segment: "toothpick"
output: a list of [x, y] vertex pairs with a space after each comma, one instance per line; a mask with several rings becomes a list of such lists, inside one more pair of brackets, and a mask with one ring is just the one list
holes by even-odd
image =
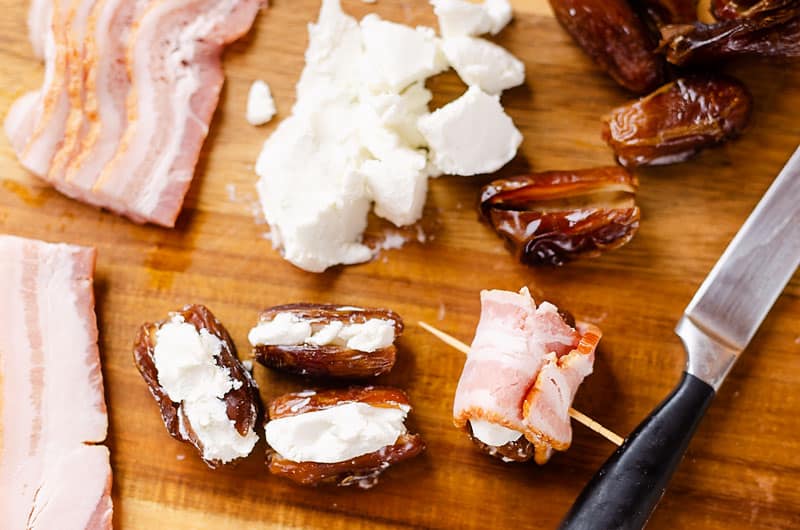
[[[624, 440], [623, 438], [591, 418], [573, 408], [569, 408], [569, 415], [575, 420], [608, 440], [618, 446], [622, 444]], [[469, 353], [469, 346], [448, 334], [420, 320], [419, 325], [424, 329], [438, 338], [443, 342], [465, 354]]]

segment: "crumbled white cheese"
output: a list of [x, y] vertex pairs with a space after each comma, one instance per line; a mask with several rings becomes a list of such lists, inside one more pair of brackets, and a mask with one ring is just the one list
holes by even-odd
[[470, 422], [473, 436], [487, 445], [494, 447], [499, 447], [519, 439], [523, 435], [520, 432], [512, 429], [483, 420], [472, 419]]
[[505, 90], [522, 84], [525, 79], [525, 67], [523, 63], [502, 47], [484, 39], [464, 36], [445, 39], [442, 44], [442, 49], [448, 61], [467, 85], [480, 87], [483, 91], [489, 94], [498, 94]]
[[508, 0], [487, 0], [479, 4], [470, 2], [466, 0], [430, 0], [438, 19], [441, 33], [446, 38], [461, 36], [478, 36], [486, 33], [497, 34], [511, 21], [513, 15], [511, 6]]
[[[360, 23], [343, 13], [339, 0], [323, 0], [318, 23], [309, 25], [309, 46], [306, 52], [306, 66], [297, 85], [297, 101], [291, 114], [265, 143], [255, 169], [260, 178], [257, 187], [264, 215], [270, 226], [272, 243], [293, 265], [317, 273], [335, 265], [365, 262], [375, 255], [362, 241], [370, 208], [399, 227], [415, 223], [422, 215], [429, 179], [446, 173], [467, 175], [487, 171], [508, 153], [498, 153], [497, 142], [515, 139], [499, 138], [490, 143], [490, 160], [475, 170], [475, 163], [442, 165], [466, 147], [450, 141], [468, 141], [470, 133], [480, 140], [480, 135], [464, 131], [452, 134], [435, 131], [441, 112], [430, 122], [421, 121], [431, 117], [428, 107], [432, 95], [425, 87], [425, 80], [448, 67], [439, 40], [431, 28], [412, 28], [368, 15]], [[491, 89], [511, 83], [518, 65], [505, 62], [482, 71], [469, 62], [480, 59], [467, 53], [456, 54], [473, 77]], [[499, 119], [484, 101], [474, 97], [460, 100], [462, 106], [474, 104], [476, 109], [460, 109], [461, 115], [490, 118], [490, 133], [506, 133]], [[488, 32], [498, 28], [494, 17], [507, 0], [492, 0], [477, 6]], [[486, 154], [487, 148], [477, 143], [468, 147], [479, 156]], [[429, 132], [423, 131], [422, 123], [429, 124]], [[496, 71], [499, 78], [488, 80]], [[486, 53], [493, 61], [498, 55]], [[430, 138], [441, 140], [434, 146]]]
[[376, 78], [372, 83], [375, 88], [386, 88], [390, 91], [400, 91], [413, 83], [421, 81], [446, 69], [447, 64], [441, 54], [435, 33], [431, 28], [419, 27], [415, 29], [401, 24], [383, 20], [374, 13], [362, 18], [361, 25], [365, 54], [365, 72], [369, 78], [373, 71]]
[[249, 123], [256, 126], [268, 123], [276, 115], [276, 107], [269, 85], [261, 80], [256, 80], [251, 86], [248, 97], [246, 114], [246, 118]]
[[384, 447], [394, 445], [399, 437], [407, 431], [404, 423], [409, 407], [396, 408], [376, 407], [363, 403], [353, 402], [325, 409], [269, 421], [265, 427], [266, 442], [283, 458], [296, 462], [336, 463], [345, 461], [377, 451]]
[[[218, 365], [215, 358], [221, 354], [222, 342], [204, 328], [199, 331], [191, 324], [185, 322], [182, 317], [178, 316], [161, 326], [156, 333], [156, 343], [153, 355], [159, 383], [173, 402], [180, 403], [180, 407], [203, 446], [203, 457], [208, 460], [219, 460], [224, 463], [249, 455], [259, 438], [252, 428], [244, 437], [239, 434], [233, 421], [228, 418], [224, 398], [229, 391], [240, 388], [242, 383], [231, 378], [229, 370]], [[181, 424], [181, 432], [186, 434], [185, 426]]]
[[423, 116], [418, 123], [420, 130], [433, 150], [435, 164], [446, 173], [463, 176], [495, 172], [515, 157], [518, 148], [522, 141], [522, 136], [502, 107], [497, 96], [488, 95], [475, 86], [471, 86], [464, 95], [428, 116]]
[[308, 320], [301, 319], [295, 314], [286, 312], [277, 314], [273, 320], [265, 322], [261, 322], [250, 331], [248, 338], [252, 346], [265, 345], [273, 345], [290, 346], [306, 344], [310, 344], [319, 346], [332, 345], [344, 346], [350, 349], [369, 353], [392, 345], [395, 339], [394, 321], [372, 318], [361, 324], [345, 324], [339, 321], [333, 321], [315, 331]]

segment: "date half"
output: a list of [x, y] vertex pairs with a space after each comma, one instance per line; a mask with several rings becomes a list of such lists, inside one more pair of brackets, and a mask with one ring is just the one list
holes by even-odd
[[752, 97], [744, 85], [735, 79], [720, 75], [683, 77], [660, 88], [650, 95], [613, 110], [604, 120], [603, 138], [613, 149], [620, 164], [626, 167], [677, 163], [688, 159], [704, 148], [721, 143], [739, 135], [749, 121], [752, 107]]
[[[192, 325], [197, 331], [204, 330], [219, 339], [221, 346], [220, 354], [215, 357], [217, 365], [227, 370], [231, 379], [237, 383], [223, 398], [226, 408], [226, 413], [239, 435], [244, 436], [256, 427], [261, 408], [261, 402], [256, 383], [237, 357], [235, 346], [228, 332], [219, 320], [204, 305], [188, 305], [179, 311], [170, 313], [168, 319], [142, 325], [135, 340], [133, 352], [134, 362], [159, 406], [163, 421], [170, 435], [180, 441], [191, 443], [199, 452], [202, 458], [204, 454], [203, 442], [197, 435], [190, 422], [183, 412], [181, 404], [172, 401], [164, 388], [160, 384], [154, 356], [157, 342], [157, 331], [178, 316], [185, 322]], [[210, 468], [219, 467], [223, 462], [203, 459]]]
[[[318, 378], [358, 379], [378, 376], [389, 372], [393, 368], [396, 358], [396, 348], [395, 343], [372, 351], [367, 351], [351, 348], [341, 341], [335, 341], [328, 344], [316, 344], [308, 342], [297, 344], [253, 344], [253, 354], [256, 360], [265, 366], [290, 373]], [[342, 327], [366, 323], [374, 319], [390, 322], [394, 329], [394, 341], [402, 334], [404, 327], [402, 319], [399, 315], [387, 309], [369, 308], [323, 304], [298, 303], [273, 307], [262, 312], [259, 317], [259, 324], [271, 322], [280, 314], [288, 314], [298, 321], [308, 323], [313, 334], [333, 323], [341, 324]]]
[[635, 235], [639, 226], [640, 212], [634, 201], [638, 183], [635, 177], [620, 166], [570, 171], [553, 171], [497, 180], [484, 187], [481, 193], [481, 210], [484, 217], [501, 237], [506, 240], [522, 262], [531, 265], [561, 265], [578, 257], [591, 257], [624, 245]]
[[[425, 444], [419, 434], [404, 433], [400, 435], [394, 444], [343, 462], [333, 463], [297, 462], [286, 459], [269, 447], [267, 454], [267, 463], [269, 471], [273, 474], [287, 478], [301, 485], [310, 486], [322, 485], [355, 486], [367, 489], [375, 485], [380, 475], [392, 465], [419, 455], [426, 449]], [[331, 390], [318, 392], [308, 391], [288, 394], [275, 399], [269, 406], [269, 419], [274, 420], [326, 409], [349, 403], [358, 402], [378, 407], [393, 407], [410, 406], [407, 395], [402, 390], [386, 387], [352, 387], [347, 389]]]

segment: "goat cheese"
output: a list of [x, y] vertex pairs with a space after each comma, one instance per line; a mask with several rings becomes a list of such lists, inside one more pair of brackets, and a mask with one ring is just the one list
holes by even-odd
[[461, 36], [478, 36], [486, 33], [497, 34], [512, 20], [512, 9], [508, 0], [486, 0], [482, 3], [478, 4], [463, 0], [430, 0], [438, 19], [441, 33], [446, 38]]
[[[156, 344], [153, 355], [159, 382], [173, 402], [180, 403], [180, 408], [203, 446], [203, 457], [208, 460], [219, 460], [224, 463], [249, 455], [259, 438], [252, 428], [245, 436], [239, 434], [233, 421], [228, 418], [224, 396], [230, 391], [241, 387], [241, 382], [232, 379], [228, 370], [218, 365], [215, 358], [221, 354], [222, 342], [203, 328], [199, 333], [194, 326], [184, 321], [182, 317], [176, 316], [169, 322], [160, 327], [156, 334]], [[181, 433], [187, 434], [185, 426], [181, 423]]]
[[476, 86], [472, 86], [458, 99], [439, 109], [430, 115], [421, 117], [418, 123], [420, 130], [432, 149], [435, 165], [446, 173], [466, 176], [492, 172], [501, 168], [515, 156], [518, 148], [522, 141], [522, 136], [502, 107], [497, 96], [488, 95]]
[[470, 424], [473, 436], [477, 439], [489, 446], [498, 447], [517, 440], [522, 436], [521, 432], [483, 420], [471, 419]]
[[409, 407], [396, 408], [378, 407], [358, 402], [352, 402], [325, 409], [269, 421], [265, 427], [265, 437], [267, 442], [281, 457], [296, 462], [338, 463], [377, 451], [384, 447], [394, 445], [399, 437], [407, 431], [404, 423]]
[[442, 44], [442, 49], [448, 61], [467, 85], [474, 85], [479, 87], [488, 94], [498, 94], [505, 90], [522, 84], [525, 79], [525, 65], [505, 49], [484, 39], [464, 36], [445, 39]]
[[380, 88], [386, 87], [391, 91], [399, 91], [416, 82], [421, 81], [446, 69], [448, 66], [441, 54], [435, 33], [431, 28], [419, 27], [414, 29], [404, 25], [382, 20], [375, 13], [362, 18], [361, 25], [365, 51], [366, 73], [375, 72], [377, 78], [373, 82]]
[[251, 86], [248, 97], [246, 114], [246, 118], [249, 123], [256, 126], [265, 124], [272, 120], [276, 113], [276, 107], [269, 85], [261, 80], [256, 80]]
[[290, 346], [308, 344], [320, 346], [331, 345], [343, 346], [353, 350], [369, 353], [391, 346], [395, 339], [395, 332], [394, 321], [381, 319], [368, 319], [365, 323], [347, 324], [337, 321], [331, 322], [314, 331], [310, 321], [299, 318], [291, 313], [278, 313], [273, 320], [260, 323], [250, 331], [248, 338], [252, 346], [265, 345], [274, 345]]

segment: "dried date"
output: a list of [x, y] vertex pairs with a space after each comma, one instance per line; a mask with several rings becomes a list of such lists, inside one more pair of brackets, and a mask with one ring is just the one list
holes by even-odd
[[[254, 358], [263, 365], [289, 373], [320, 378], [325, 377], [351, 379], [372, 377], [387, 373], [393, 368], [396, 357], [396, 348], [394, 344], [371, 351], [366, 351], [348, 347], [344, 343], [318, 344], [304, 342], [297, 344], [259, 344], [252, 340]], [[316, 333], [332, 323], [337, 323], [344, 327], [355, 324], [363, 324], [373, 319], [389, 321], [394, 328], [394, 341], [403, 333], [403, 322], [400, 316], [388, 309], [364, 308], [347, 306], [312, 304], [290, 304], [267, 309], [260, 314], [259, 324], [272, 322], [279, 314], [290, 314], [295, 319], [309, 324], [312, 333]]]
[[561, 24], [583, 50], [620, 85], [637, 94], [645, 93], [660, 85], [664, 79], [664, 62], [662, 57], [655, 53], [656, 44], [649, 34], [643, 22], [625, 0], [549, 0], [554, 12]]
[[154, 323], [147, 323], [141, 326], [135, 340], [133, 352], [134, 362], [148, 386], [150, 391], [160, 408], [162, 419], [170, 435], [180, 441], [191, 443], [196, 448], [207, 465], [212, 468], [220, 466], [222, 461], [204, 458], [204, 443], [199, 437], [184, 411], [181, 403], [173, 401], [159, 382], [159, 375], [155, 360], [155, 352], [158, 339], [158, 331], [166, 324], [177, 321], [191, 324], [199, 333], [202, 329], [218, 339], [221, 345], [219, 354], [215, 356], [215, 361], [218, 366], [225, 369], [234, 383], [234, 387], [224, 395], [226, 413], [239, 435], [246, 436], [255, 428], [261, 408], [261, 403], [256, 382], [238, 359], [234, 343], [222, 323], [204, 305], [187, 305], [182, 310], [170, 313], [167, 319]]
[[[379, 475], [392, 465], [420, 454], [425, 450], [425, 444], [419, 434], [402, 433], [394, 444], [343, 462], [331, 463], [297, 462], [286, 459], [271, 448], [267, 452], [267, 465], [272, 474], [285, 477], [301, 485], [312, 486], [328, 484], [343, 486], [356, 485], [365, 489], [372, 487], [377, 483]], [[284, 395], [273, 401], [269, 407], [269, 419], [274, 420], [326, 409], [348, 403], [359, 402], [378, 407], [410, 407], [407, 395], [401, 390], [384, 387], [353, 387], [348, 389], [332, 390], [320, 392], [308, 391]]]
[[660, 48], [666, 55], [668, 61], [677, 65], [708, 63], [732, 57], [746, 55], [790, 59], [800, 58], [800, 1], [764, 1], [740, 11], [738, 4], [727, 4], [716, 13], [725, 19], [713, 24], [696, 23], [691, 25], [669, 25], [661, 28], [661, 41]]
[[627, 167], [650, 165], [661, 165], [681, 162], [693, 156], [702, 149], [721, 143], [740, 134], [749, 121], [752, 107], [752, 97], [744, 85], [733, 78], [718, 75], [714, 76], [694, 76], [679, 79], [660, 88], [650, 95], [613, 110], [604, 120], [603, 138], [612, 147], [620, 164]]
[[640, 212], [634, 201], [638, 181], [627, 171], [619, 166], [575, 171], [554, 171], [497, 180], [484, 187], [481, 193], [481, 210], [484, 217], [501, 237], [505, 238], [522, 262], [531, 265], [561, 265], [578, 257], [591, 257], [624, 245], [635, 235], [639, 226]]
[[635, 0], [634, 3], [643, 8], [646, 12], [656, 23], [659, 26], [670, 24], [692, 23], [697, 20], [697, 16], [698, 4], [697, 0]]

